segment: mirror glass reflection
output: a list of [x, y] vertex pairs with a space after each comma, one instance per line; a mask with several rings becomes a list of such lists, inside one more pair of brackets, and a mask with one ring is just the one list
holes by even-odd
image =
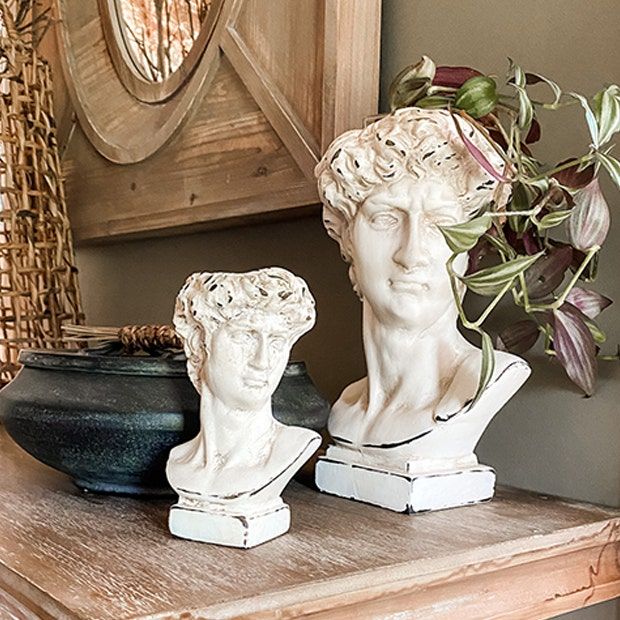
[[190, 52], [203, 26], [209, 17], [215, 3], [211, 0], [115, 0], [125, 46], [137, 71], [146, 79], [153, 82], [162, 82], [179, 68]]

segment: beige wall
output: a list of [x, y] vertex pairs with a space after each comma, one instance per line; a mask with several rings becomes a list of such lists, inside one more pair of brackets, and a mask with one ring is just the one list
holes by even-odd
[[[307, 279], [318, 301], [319, 318], [316, 329], [305, 337], [296, 349], [296, 356], [305, 358], [320, 389], [332, 400], [346, 383], [361, 375], [363, 367], [360, 339], [359, 305], [351, 290], [336, 245], [324, 235], [318, 217], [180, 237], [79, 248], [78, 257], [88, 321], [95, 324], [169, 321], [175, 293], [187, 275], [194, 270], [239, 270], [277, 264], [291, 269]], [[503, 74], [507, 55], [527, 67], [555, 78], [567, 88], [590, 94], [603, 82], [620, 82], [620, 63], [617, 50], [620, 39], [620, 5], [618, 0], [519, 0], [384, 0], [382, 81], [384, 88], [403, 65], [416, 61], [424, 52], [443, 64], [464, 64]], [[620, 363], [604, 365], [599, 390], [593, 398], [585, 401], [572, 389], [556, 365], [536, 359], [533, 377], [524, 389], [497, 417], [481, 442], [480, 454], [484, 461], [496, 467], [502, 482], [598, 502], [620, 505]], [[620, 193], [608, 191], [615, 219], [610, 241], [603, 254], [600, 288], [619, 303], [608, 311], [602, 323], [609, 335], [611, 350], [620, 340], [620, 282], [617, 265], [620, 257]], [[562, 159], [582, 150], [587, 143], [585, 133], [563, 124], [579, 112], [570, 110], [555, 122], [539, 155]], [[596, 607], [580, 617], [614, 619], [613, 603]]]

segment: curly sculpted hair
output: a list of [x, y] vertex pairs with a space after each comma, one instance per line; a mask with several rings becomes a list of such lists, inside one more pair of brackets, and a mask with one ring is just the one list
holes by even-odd
[[[315, 169], [320, 197], [323, 204], [323, 221], [329, 235], [338, 242], [344, 259], [351, 263], [347, 235], [348, 225], [354, 218], [358, 208], [374, 189], [408, 176], [418, 179], [434, 178], [452, 186], [467, 217], [471, 216], [490, 200], [499, 182], [486, 172], [469, 152], [454, 124], [458, 122], [462, 132], [484, 155], [497, 171], [503, 169], [503, 160], [479, 129], [462, 117], [452, 116], [447, 110], [425, 110], [418, 108], [403, 108], [361, 129], [346, 132], [334, 140]], [[507, 183], [499, 192], [498, 201], [502, 207], [507, 200], [510, 188]]]
[[236, 320], [251, 310], [258, 310], [281, 317], [288, 330], [289, 341], [291, 345], [314, 325], [316, 315], [315, 302], [304, 280], [284, 269], [274, 267], [243, 273], [195, 273], [188, 278], [177, 297], [173, 320], [176, 331], [183, 340], [188, 362], [188, 373], [195, 387], [199, 389], [199, 376], [209, 350], [211, 336], [218, 327], [227, 322]]

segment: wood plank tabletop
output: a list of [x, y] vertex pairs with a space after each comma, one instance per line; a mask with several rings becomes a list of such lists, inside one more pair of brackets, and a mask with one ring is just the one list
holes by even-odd
[[528, 618], [545, 618], [620, 595], [620, 511], [511, 489], [501, 489], [493, 502], [420, 515], [405, 515], [325, 495], [293, 482], [283, 496], [292, 509], [292, 525], [289, 534], [250, 550], [225, 548], [172, 538], [165, 525], [171, 500], [104, 496], [80, 492], [66, 476], [40, 464], [15, 445], [0, 427], [0, 618], [79, 618], [98, 619], [153, 618], [372, 618]]

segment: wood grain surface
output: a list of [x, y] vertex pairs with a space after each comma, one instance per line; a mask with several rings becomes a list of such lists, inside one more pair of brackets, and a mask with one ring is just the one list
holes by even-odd
[[307, 181], [228, 61], [224, 57], [214, 77], [211, 90], [190, 124], [174, 138], [170, 145], [145, 161], [130, 165], [118, 165], [102, 160], [80, 128], [76, 129], [64, 157], [72, 229], [78, 241], [85, 239], [103, 239], [109, 236], [127, 235], [138, 231], [152, 234], [163, 229], [167, 232], [215, 221], [219, 222], [255, 212], [268, 213], [314, 202], [316, 190]]
[[620, 511], [509, 489], [501, 490], [496, 500], [486, 504], [413, 516], [408, 516], [324, 495], [293, 483], [284, 495], [292, 510], [292, 525], [289, 534], [251, 550], [223, 548], [172, 538], [166, 528], [169, 501], [81, 494], [67, 478], [30, 458], [0, 431], [0, 614], [20, 618], [287, 618], [300, 617], [325, 618], [544, 618], [620, 595]]
[[117, 71], [121, 59], [110, 54], [107, 44], [114, 35], [107, 19], [102, 20], [99, 9], [104, 0], [44, 0], [54, 7], [57, 18], [43, 45], [57, 82], [56, 97], [71, 220], [77, 242], [134, 236], [146, 236], [224, 226], [317, 211], [318, 198], [313, 170], [325, 147], [341, 131], [362, 126], [364, 117], [377, 112], [379, 73], [380, 0], [269, 0], [224, 0], [212, 33], [205, 33], [196, 44], [194, 69], [181, 77], [170, 93], [167, 86], [147, 85], [149, 93], [127, 88], [127, 72]]

